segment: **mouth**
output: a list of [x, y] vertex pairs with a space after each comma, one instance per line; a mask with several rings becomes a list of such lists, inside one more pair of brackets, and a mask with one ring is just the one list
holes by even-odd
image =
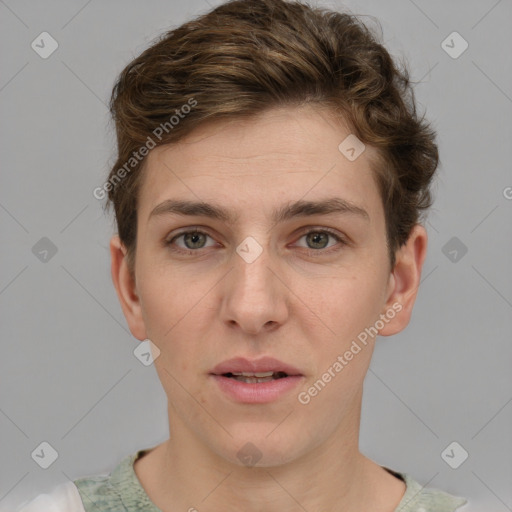
[[270, 371], [268, 372], [260, 372], [256, 373], [244, 372], [229, 372], [222, 374], [222, 376], [236, 380], [240, 382], [244, 382], [249, 384], [262, 383], [280, 379], [288, 377], [288, 373], [281, 371], [274, 372]]
[[293, 391], [300, 383], [304, 381], [305, 377], [298, 369], [279, 360], [269, 357], [264, 357], [257, 360], [250, 360], [243, 358], [233, 358], [218, 365], [209, 373], [224, 396], [233, 401], [240, 403], [262, 404], [283, 399]]
[[251, 360], [241, 357], [236, 357], [219, 364], [209, 372], [214, 375], [237, 379], [241, 378], [258, 379], [274, 380], [287, 377], [302, 375], [301, 371], [294, 367], [277, 359], [270, 357], [263, 357], [257, 360]]

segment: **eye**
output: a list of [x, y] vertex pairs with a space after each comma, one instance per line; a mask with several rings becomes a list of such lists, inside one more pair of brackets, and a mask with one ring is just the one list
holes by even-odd
[[[349, 243], [338, 233], [326, 228], [311, 229], [301, 235], [300, 240], [305, 239], [307, 245], [303, 247], [309, 255], [316, 256], [328, 254], [340, 250], [342, 246], [346, 245]], [[208, 238], [213, 239], [209, 234], [198, 229], [191, 230], [182, 232], [165, 241], [165, 245], [169, 247], [173, 252], [190, 255], [199, 253], [201, 249], [209, 247], [215, 246], [215, 241], [209, 245], [206, 244]], [[335, 240], [329, 246], [329, 239]]]
[[[174, 251], [183, 253], [190, 254], [206, 247], [205, 243], [207, 238], [212, 238], [206, 233], [199, 230], [191, 230], [179, 234], [164, 243]], [[176, 243], [181, 238], [184, 246]]]
[[[306, 247], [308, 253], [314, 256], [334, 252], [342, 248], [335, 245], [345, 246], [347, 243], [342, 236], [331, 230], [324, 228], [321, 229], [313, 229], [303, 234], [299, 240], [305, 238], [308, 245]], [[335, 243], [328, 246], [329, 238], [333, 239]], [[334, 249], [330, 248], [334, 247]]]

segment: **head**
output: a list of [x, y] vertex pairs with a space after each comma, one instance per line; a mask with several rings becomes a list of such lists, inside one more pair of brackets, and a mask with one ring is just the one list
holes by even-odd
[[[113, 279], [131, 331], [138, 340], [149, 338], [161, 351], [154, 363], [169, 400], [170, 428], [201, 442], [214, 453], [237, 463], [237, 451], [248, 441], [262, 450], [261, 464], [277, 464], [300, 458], [342, 429], [356, 438], [358, 406], [376, 335], [392, 335], [406, 327], [413, 307], [426, 250], [426, 234], [419, 217], [431, 204], [429, 186], [439, 160], [433, 132], [423, 119], [418, 118], [406, 69], [400, 69], [377, 39], [356, 17], [278, 0], [233, 0], [163, 36], [124, 69], [114, 87], [111, 104], [118, 140], [118, 158], [101, 193], [108, 191], [108, 201], [114, 208], [119, 233], [111, 241]], [[221, 361], [238, 356], [253, 360], [269, 355], [297, 368], [301, 376], [295, 390], [270, 403], [236, 403], [219, 390], [212, 371]], [[293, 419], [274, 429], [291, 409]]]

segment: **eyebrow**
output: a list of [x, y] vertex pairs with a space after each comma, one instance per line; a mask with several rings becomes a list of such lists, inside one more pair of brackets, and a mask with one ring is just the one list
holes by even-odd
[[[335, 197], [323, 200], [315, 201], [309, 201], [301, 200], [284, 205], [274, 211], [272, 215], [272, 220], [276, 223], [284, 222], [293, 218], [319, 215], [340, 214], [348, 214], [358, 216], [367, 221], [370, 221], [369, 214], [363, 208], [341, 198]], [[168, 199], [157, 205], [151, 212], [147, 221], [154, 217], [172, 214], [186, 216], [197, 216], [206, 217], [217, 220], [223, 221], [229, 224], [234, 224], [238, 218], [237, 215], [221, 206], [203, 202]]]

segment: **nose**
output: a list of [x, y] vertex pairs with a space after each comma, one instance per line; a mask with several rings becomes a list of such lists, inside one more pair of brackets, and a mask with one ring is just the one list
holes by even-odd
[[238, 328], [246, 334], [256, 335], [272, 331], [276, 329], [285, 322], [288, 317], [288, 299], [284, 276], [280, 275], [279, 266], [270, 256], [269, 251], [266, 247], [253, 261], [242, 253], [233, 252], [233, 269], [228, 274], [224, 282], [221, 313], [223, 321], [233, 328]]

